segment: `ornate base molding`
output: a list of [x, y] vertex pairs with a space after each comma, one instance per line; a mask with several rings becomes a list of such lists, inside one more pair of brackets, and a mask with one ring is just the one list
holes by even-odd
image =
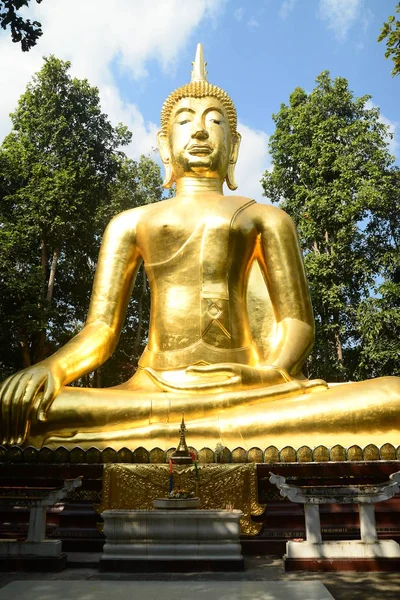
[[[303, 446], [299, 448], [288, 446], [281, 448], [272, 445], [265, 448], [254, 447], [249, 449], [238, 447], [230, 449], [222, 446], [214, 449], [207, 447], [197, 449], [189, 446], [189, 450], [194, 452], [199, 463], [292, 463], [358, 461], [400, 460], [400, 447], [389, 442], [379, 446], [372, 444], [362, 447], [356, 444], [346, 448], [338, 444], [331, 447], [320, 445], [316, 447]], [[62, 463], [79, 464], [86, 463], [90, 464], [109, 463], [148, 463], [159, 464], [167, 462], [175, 447], [172, 447], [165, 451], [157, 447], [149, 451], [142, 447], [132, 448], [125, 447], [117, 450], [111, 447], [100, 449], [96, 447], [85, 449], [78, 446], [74, 447], [60, 446], [56, 448], [50, 448], [45, 446], [41, 448], [13, 446], [9, 447], [0, 446], [0, 463]]]

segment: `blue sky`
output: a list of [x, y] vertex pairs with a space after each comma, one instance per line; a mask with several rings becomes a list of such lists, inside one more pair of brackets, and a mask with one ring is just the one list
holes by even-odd
[[58, 57], [72, 61], [72, 73], [99, 87], [102, 105], [114, 123], [122, 121], [130, 127], [135, 137], [127, 152], [134, 158], [154, 147], [161, 105], [170, 91], [190, 80], [190, 70], [197, 42], [203, 43], [210, 81], [223, 88], [230, 94], [237, 108], [243, 143], [238, 165], [238, 192], [261, 200], [260, 175], [270, 164], [267, 139], [274, 130], [272, 116], [297, 85], [312, 91], [316, 75], [328, 69], [333, 77], [342, 76], [348, 79], [350, 88], [358, 96], [370, 94], [375, 105], [380, 107], [383, 121], [390, 125], [395, 137], [390, 149], [399, 157], [400, 104], [399, 99], [400, 77], [391, 78], [392, 63], [384, 58], [385, 44], [376, 42], [382, 24], [395, 9], [396, 0], [149, 0], [49, 0], [43, 0], [42, 4], [32, 6], [26, 13], [42, 22], [44, 34], [30, 54], [24, 54], [11, 41], [8, 33], [0, 32], [0, 58], [3, 66], [0, 75], [0, 139], [10, 130], [9, 114], [34, 72], [40, 69], [43, 55], [53, 53]]

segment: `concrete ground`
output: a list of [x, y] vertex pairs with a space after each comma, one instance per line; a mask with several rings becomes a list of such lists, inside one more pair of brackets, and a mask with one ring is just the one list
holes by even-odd
[[[245, 557], [245, 571], [231, 572], [170, 573], [100, 573], [97, 566], [101, 554], [77, 553], [68, 553], [69, 567], [60, 573], [24, 573], [18, 572], [0, 573], [0, 589], [14, 581], [33, 581], [38, 582], [45, 581], [64, 582], [67, 587], [67, 582], [78, 581], [109, 581], [132, 582], [136, 581], [171, 582], [227, 582], [227, 589], [231, 583], [236, 581], [253, 582], [271, 582], [297, 582], [318, 581], [322, 582], [335, 600], [400, 600], [400, 573], [377, 573], [373, 572], [365, 573], [340, 572], [332, 573], [305, 572], [289, 573], [284, 572], [281, 559], [269, 556], [263, 557]], [[288, 600], [299, 596], [291, 594], [286, 596]], [[75, 600], [80, 600], [77, 595]], [[57, 600], [56, 595], [53, 600]]]

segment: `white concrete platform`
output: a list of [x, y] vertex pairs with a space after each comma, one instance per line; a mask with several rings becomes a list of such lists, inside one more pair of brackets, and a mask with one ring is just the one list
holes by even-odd
[[44, 557], [59, 557], [62, 553], [62, 542], [59, 540], [46, 540], [34, 542], [11, 540], [0, 540], [0, 561], [2, 557], [25, 557], [29, 556]]
[[292, 541], [287, 542], [285, 558], [296, 559], [334, 559], [343, 558], [347, 559], [360, 558], [370, 559], [371, 558], [400, 558], [400, 547], [398, 543], [393, 540], [381, 540], [371, 543], [364, 542], [360, 540], [346, 540], [342, 541], [328, 541], [320, 543], [310, 543], [307, 541], [298, 542]]
[[136, 560], [151, 561], [169, 560], [182, 561], [194, 560], [211, 561], [243, 561], [240, 542], [240, 518], [244, 515], [241, 511], [182, 509], [181, 510], [106, 510], [101, 515], [104, 521], [104, 532], [106, 539], [101, 560], [103, 565], [106, 561]]
[[15, 581], [0, 589], [0, 600], [111, 600], [178, 600], [190, 598], [190, 600], [335, 600], [320, 581], [295, 581], [291, 582], [273, 581], [258, 582], [244, 581], [229, 582], [217, 581], [191, 582], [139, 581], [59, 581]]

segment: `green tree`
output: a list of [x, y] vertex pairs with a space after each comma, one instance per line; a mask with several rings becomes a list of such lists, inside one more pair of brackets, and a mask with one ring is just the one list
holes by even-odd
[[0, 149], [0, 294], [1, 299], [0, 324], [4, 334], [0, 348], [1, 377], [42, 359], [71, 337], [85, 320], [101, 236], [107, 222], [117, 212], [142, 203], [148, 198], [155, 200], [161, 197], [159, 168], [149, 159], [143, 157], [139, 163], [128, 160], [119, 148], [130, 141], [131, 135], [123, 125], [113, 127], [101, 109], [97, 90], [86, 81], [71, 78], [68, 72], [70, 64], [50, 56], [28, 86], [12, 116], [13, 130], [5, 139]]
[[[400, 22], [394, 15], [388, 16], [388, 21], [384, 23], [377, 41], [380, 42], [386, 39], [386, 47], [385, 58], [391, 58], [394, 64], [392, 71], [392, 77], [400, 73]], [[400, 13], [400, 1], [395, 8], [396, 13]]]
[[357, 316], [361, 339], [360, 361], [358, 366], [357, 373], [362, 378], [369, 376], [398, 375], [400, 371], [400, 219], [399, 211], [400, 201], [400, 171], [399, 167], [393, 167], [383, 179], [382, 192], [368, 223], [368, 235], [371, 260], [374, 264], [379, 265], [379, 278], [375, 286], [373, 295], [360, 303]]
[[379, 110], [368, 106], [369, 96], [354, 98], [346, 80], [340, 77], [332, 80], [328, 72], [323, 72], [316, 79], [317, 87], [309, 94], [297, 87], [290, 97], [289, 105], [282, 104], [278, 113], [273, 116], [277, 128], [269, 141], [274, 169], [265, 173], [262, 180], [265, 195], [289, 213], [297, 225], [303, 250], [316, 324], [316, 342], [307, 366], [310, 377], [322, 376], [332, 381], [339, 381], [356, 377], [360, 346], [360, 334], [357, 318], [357, 311], [361, 301], [368, 296], [377, 276], [377, 255], [372, 256], [369, 241], [369, 227], [375, 214], [375, 230], [380, 222], [374, 211], [384, 191], [384, 176], [393, 161], [387, 146], [388, 129], [379, 121]]
[[[12, 41], [15, 43], [21, 43], [21, 47], [22, 51], [29, 51], [36, 43], [38, 39], [42, 34], [41, 23], [37, 21], [32, 22], [28, 19], [24, 19], [16, 12], [24, 6], [28, 6], [30, 0], [0, 0], [0, 26], [5, 30], [10, 26]], [[43, 0], [36, 0], [39, 5]]]

